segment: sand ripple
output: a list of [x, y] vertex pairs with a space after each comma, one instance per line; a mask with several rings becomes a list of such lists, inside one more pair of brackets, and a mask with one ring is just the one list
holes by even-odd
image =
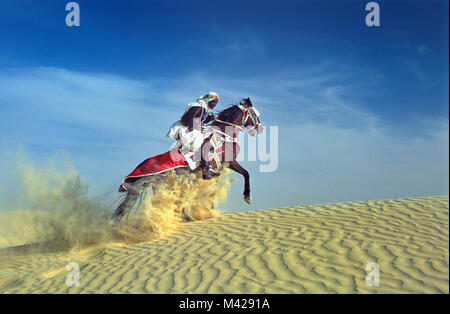
[[[446, 196], [304, 206], [228, 214], [223, 215], [216, 219], [184, 224], [172, 235], [155, 241], [130, 245], [112, 245], [74, 254], [0, 255], [0, 293], [7, 293], [364, 293], [449, 293], [449, 200]], [[68, 287], [65, 283], [66, 275], [65, 264], [75, 260], [80, 266], [80, 286]], [[380, 267], [380, 286], [366, 286], [365, 265], [370, 262], [377, 262]]]

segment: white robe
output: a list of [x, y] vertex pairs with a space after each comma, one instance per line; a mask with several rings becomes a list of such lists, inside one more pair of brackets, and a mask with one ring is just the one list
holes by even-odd
[[[193, 129], [195, 130], [189, 132], [187, 127], [182, 125], [180, 121], [176, 121], [170, 128], [166, 136], [167, 137], [172, 137], [176, 139], [176, 140], [180, 140], [184, 147], [188, 148], [192, 152], [196, 152], [201, 146], [203, 142], [203, 136], [200, 130]], [[201, 99], [196, 100], [196, 101], [189, 104], [188, 105], [184, 113], [193, 107], [203, 107], [207, 113], [210, 109], [205, 101]]]

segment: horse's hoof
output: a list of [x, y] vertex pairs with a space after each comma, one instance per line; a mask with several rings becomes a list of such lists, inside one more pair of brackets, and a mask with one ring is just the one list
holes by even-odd
[[202, 176], [203, 178], [203, 180], [210, 180], [212, 179], [220, 176], [220, 173], [218, 173], [211, 171], [206, 171], [208, 172], [204, 172]]
[[185, 222], [193, 222], [194, 220], [189, 216], [185, 213], [185, 209], [183, 207], [182, 214], [182, 220]]
[[250, 195], [246, 195], [245, 197], [244, 195], [244, 201], [248, 204], [250, 204], [252, 199]]

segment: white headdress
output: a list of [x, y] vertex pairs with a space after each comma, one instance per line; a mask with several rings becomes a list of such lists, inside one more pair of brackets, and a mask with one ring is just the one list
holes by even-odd
[[213, 92], [209, 92], [209, 93], [203, 96], [199, 97], [199, 99], [201, 99], [205, 101], [207, 103], [212, 100], [216, 99], [219, 100], [219, 95], [217, 93]]

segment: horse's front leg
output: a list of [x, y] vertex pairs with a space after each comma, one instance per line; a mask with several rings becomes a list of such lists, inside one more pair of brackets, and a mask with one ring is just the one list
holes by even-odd
[[232, 161], [228, 163], [228, 167], [233, 170], [239, 173], [243, 176], [245, 180], [245, 184], [244, 193], [243, 192], [245, 203], [246, 201], [249, 205], [251, 201], [250, 190], [250, 177], [248, 171], [243, 168], [237, 161]]

